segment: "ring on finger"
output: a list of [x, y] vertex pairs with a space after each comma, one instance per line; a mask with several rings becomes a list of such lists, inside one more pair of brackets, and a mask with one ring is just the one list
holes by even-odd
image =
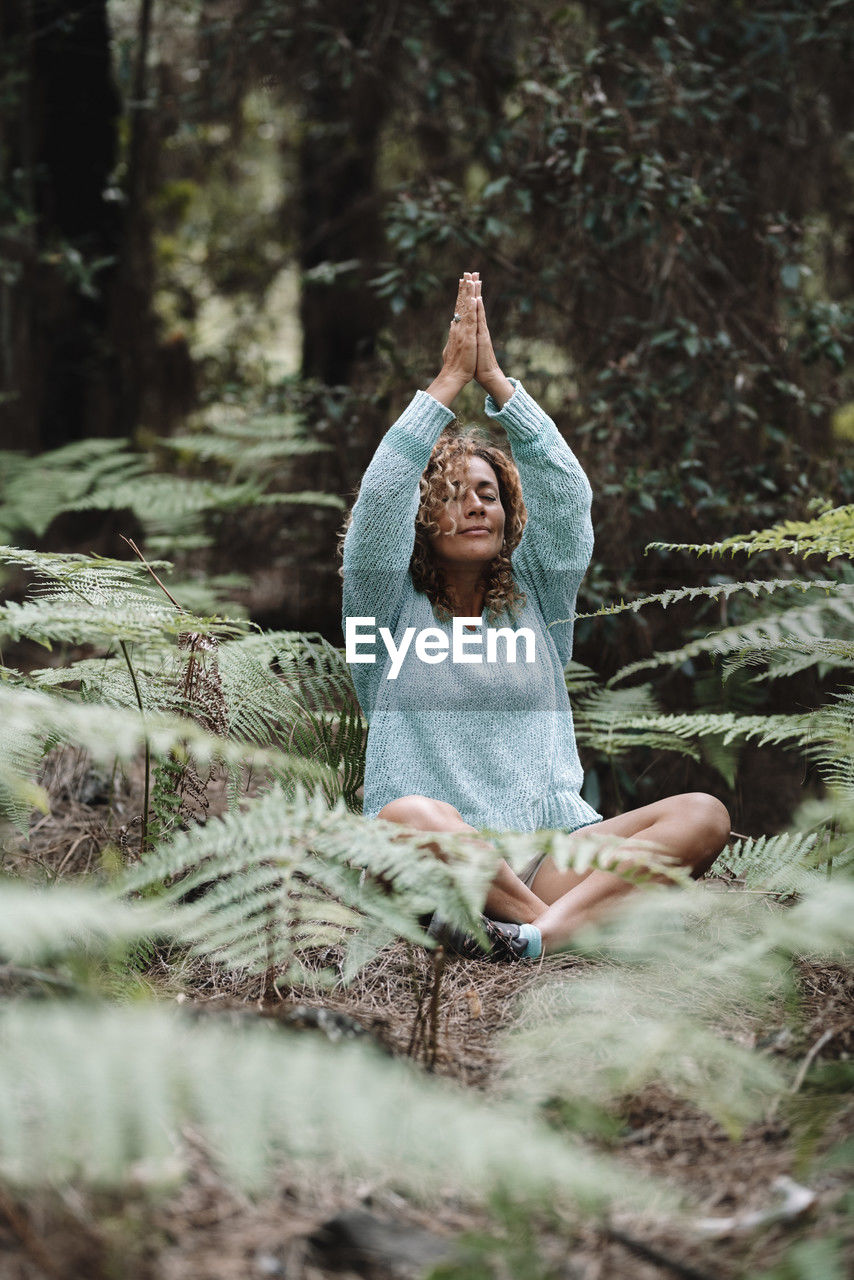
[[454, 313], [452, 320], [452, 323], [458, 323], [461, 321], [461, 317], [458, 313]]

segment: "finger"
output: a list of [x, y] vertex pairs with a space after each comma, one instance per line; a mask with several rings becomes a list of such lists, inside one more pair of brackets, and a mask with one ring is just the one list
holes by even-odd
[[490, 344], [490, 337], [486, 319], [485, 308], [481, 297], [477, 301], [478, 342], [486, 345]]

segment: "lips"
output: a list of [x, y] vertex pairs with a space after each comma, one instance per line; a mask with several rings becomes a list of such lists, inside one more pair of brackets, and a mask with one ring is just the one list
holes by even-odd
[[472, 527], [474, 528], [465, 529], [460, 531], [461, 535], [464, 536], [475, 534], [483, 534], [490, 535], [492, 531], [485, 527]]

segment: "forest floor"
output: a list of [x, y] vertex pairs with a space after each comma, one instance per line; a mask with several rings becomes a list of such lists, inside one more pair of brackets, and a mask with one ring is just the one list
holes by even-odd
[[[680, 1218], [559, 1221], [552, 1214], [520, 1221], [506, 1205], [479, 1211], [452, 1199], [424, 1208], [388, 1190], [364, 1184], [343, 1185], [284, 1171], [276, 1188], [254, 1202], [229, 1188], [188, 1135], [190, 1172], [179, 1187], [159, 1196], [141, 1189], [105, 1194], [74, 1189], [24, 1196], [0, 1188], [0, 1280], [253, 1280], [257, 1277], [315, 1280], [336, 1276], [402, 1280], [426, 1275], [440, 1263], [453, 1280], [511, 1276], [526, 1280], [665, 1280], [727, 1280], [758, 1276], [776, 1265], [795, 1244], [848, 1236], [848, 1262], [854, 1271], [854, 1242], [846, 1215], [852, 1186], [843, 1169], [821, 1163], [822, 1150], [806, 1146], [792, 1131], [781, 1106], [734, 1139], [704, 1113], [655, 1086], [621, 1102], [615, 1135], [599, 1143], [637, 1179], [661, 1178], [675, 1188], [687, 1206]], [[267, 1018], [330, 1040], [356, 1037], [487, 1096], [500, 1093], [503, 1036], [511, 1027], [531, 987], [592, 963], [569, 954], [519, 966], [437, 959], [401, 944], [387, 948], [348, 988], [285, 990], [269, 999], [259, 978], [229, 978], [202, 964], [176, 975], [165, 959], [155, 960], [145, 978], [157, 992], [202, 1016], [239, 1022]], [[6, 853], [4, 870], [49, 880], [100, 873], [104, 850], [134, 841], [134, 792], [108, 795], [80, 757], [68, 750], [54, 755], [45, 773], [52, 813], [35, 821], [27, 843]], [[780, 1026], [758, 1029], [746, 1022], [740, 1034], [798, 1065], [850, 1057], [854, 1050], [854, 973], [840, 966], [809, 963], [799, 965], [800, 1014], [783, 1011]], [[780, 1177], [791, 1179], [810, 1193], [803, 1211], [751, 1227], [748, 1216], [781, 1205]], [[822, 1134], [825, 1147], [837, 1144], [851, 1131], [854, 1103]], [[719, 1219], [715, 1233], [702, 1230], [700, 1219]], [[14, 985], [0, 977], [0, 995], [15, 995]]]

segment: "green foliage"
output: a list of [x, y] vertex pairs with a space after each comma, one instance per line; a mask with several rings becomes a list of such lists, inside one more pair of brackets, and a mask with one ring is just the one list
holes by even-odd
[[[784, 7], [764, 3], [746, 8], [612, 3], [551, 8], [531, 4], [513, 10], [515, 72], [477, 150], [480, 178], [435, 173], [414, 158], [387, 210], [387, 236], [393, 253], [375, 284], [402, 314], [436, 289], [441, 265], [467, 251], [492, 285], [504, 332], [519, 335], [506, 353], [525, 380], [552, 401], [558, 421], [579, 444], [602, 504], [596, 534], [607, 565], [629, 565], [651, 517], [668, 529], [727, 527], [745, 509], [764, 522], [777, 518], [781, 496], [804, 504], [821, 465], [818, 441], [830, 410], [850, 397], [846, 362], [853, 340], [850, 282], [815, 248], [845, 222], [848, 196], [837, 202], [825, 186], [832, 171], [850, 194], [850, 170], [835, 143], [851, 110], [848, 90], [821, 98], [829, 114], [819, 123], [814, 101], [842, 71], [852, 40], [851, 18], [843, 6], [800, 2]], [[777, 181], [775, 164], [755, 165], [769, 135], [799, 173], [797, 188]], [[537, 352], [546, 341], [561, 354], [559, 369], [543, 367]], [[432, 66], [430, 45], [417, 44], [424, 78]], [[828, 485], [851, 479], [826, 471]]]
[[33, 887], [12, 879], [4, 879], [0, 896], [0, 957], [22, 965], [54, 962], [78, 951], [102, 954], [143, 939], [175, 933], [166, 912], [154, 904], [120, 902], [100, 889], [81, 885], [55, 885], [49, 889]]
[[[828, 592], [841, 590], [840, 584], [829, 580], [817, 580], [800, 581], [792, 579], [779, 579], [742, 582], [723, 582], [708, 586], [696, 586], [667, 590], [658, 594], [639, 597], [633, 600], [609, 604], [593, 612], [576, 614], [576, 621], [586, 619], [608, 616], [628, 611], [636, 613], [650, 604], [657, 604], [665, 609], [676, 602], [706, 598], [725, 600], [736, 594], [744, 592], [754, 598], [790, 589], [804, 592], [809, 590], [821, 588]], [[699, 548], [670, 546], [666, 549], [696, 550]], [[661, 545], [652, 543], [647, 550]], [[553, 622], [550, 626], [559, 625]]]
[[[154, 651], [185, 633], [231, 635], [246, 629], [244, 623], [227, 619], [197, 617], [176, 607], [153, 585], [144, 566], [133, 562], [75, 554], [56, 554], [0, 546], [0, 562], [25, 568], [35, 581], [31, 595], [22, 603], [8, 601], [0, 606], [0, 636], [15, 641], [25, 638], [51, 649], [55, 643], [68, 645], [138, 643]], [[163, 568], [161, 561], [151, 567]]]
[[348, 669], [340, 651], [321, 636], [286, 632], [268, 632], [262, 635], [251, 635], [220, 647], [218, 659], [223, 695], [231, 709], [230, 734], [238, 739], [280, 746], [327, 765], [336, 780], [325, 784], [325, 793], [330, 803], [340, 794], [352, 810], [360, 808], [357, 793], [363, 779], [367, 730]]
[[800, 1241], [790, 1247], [784, 1259], [778, 1266], [757, 1274], [756, 1280], [843, 1280], [847, 1273], [843, 1239], [836, 1237]]
[[720, 859], [721, 869], [726, 868], [743, 881], [748, 888], [760, 888], [786, 893], [804, 892], [816, 883], [816, 867], [821, 865], [820, 860], [823, 850], [817, 847], [817, 835], [811, 834], [785, 833], [779, 836], [739, 840], [725, 850]]
[[809, 519], [800, 521], [787, 520], [766, 529], [745, 534], [734, 535], [721, 541], [707, 544], [651, 543], [649, 549], [676, 551], [688, 550], [695, 554], [723, 555], [742, 551], [752, 554], [770, 551], [784, 551], [807, 558], [816, 554], [830, 560], [841, 556], [850, 558], [854, 539], [854, 506], [849, 505], [825, 510]]
[[146, 860], [120, 887], [125, 893], [158, 888], [165, 902], [179, 905], [174, 925], [199, 953], [210, 956], [226, 969], [281, 970], [283, 982], [311, 981], [317, 967], [309, 960], [306, 968], [299, 953], [344, 942], [351, 944], [342, 968], [351, 975], [396, 936], [426, 942], [417, 918], [433, 911], [473, 932], [490, 877], [491, 858], [485, 851], [456, 847], [457, 857], [447, 862], [437, 859], [417, 836], [401, 840], [399, 831], [367, 822], [347, 812], [342, 802], [330, 809], [319, 793], [310, 799], [299, 788], [291, 798], [275, 789], [234, 813], [180, 833]]
[[[217, 1164], [230, 1181], [249, 1190], [262, 1190], [280, 1161], [326, 1168], [332, 1176], [359, 1175], [426, 1199], [447, 1188], [473, 1202], [503, 1185], [521, 1197], [546, 1196], [560, 1204], [580, 1203], [589, 1212], [616, 1198], [639, 1205], [666, 1200], [656, 1187], [638, 1185], [632, 1191], [609, 1163], [556, 1137], [517, 1108], [462, 1097], [453, 1089], [419, 1078], [403, 1066], [349, 1046], [329, 1047], [261, 1025], [237, 1030], [219, 1025], [195, 1025], [164, 1008], [22, 1007], [3, 1010], [0, 1055], [0, 1147], [4, 1176], [19, 1186], [53, 1184], [70, 1180], [110, 1185], [123, 1182], [134, 1169], [145, 1169], [148, 1182], [174, 1181], [184, 1170], [178, 1135], [188, 1124], [202, 1135]], [[508, 1149], [519, 1153], [510, 1169], [504, 1157]]]
[[[655, 654], [626, 665], [611, 680], [616, 684], [658, 667], [682, 665], [701, 655], [708, 654], [713, 656], [732, 655], [726, 669], [731, 672], [751, 659], [748, 655], [769, 655], [783, 651], [787, 658], [799, 653], [805, 660], [800, 666], [808, 665], [808, 661], [845, 665], [851, 660], [851, 646], [854, 642], [854, 601], [850, 584], [839, 584], [839, 596], [829, 596], [818, 603], [800, 605], [727, 627], [691, 641], [677, 649]], [[842, 632], [840, 639], [831, 641], [824, 637], [828, 625]]]
[[[597, 967], [567, 980], [543, 983], [527, 997], [516, 1028], [509, 1036], [505, 1086], [508, 1096], [523, 1096], [541, 1105], [565, 1100], [575, 1116], [584, 1103], [587, 1117], [656, 1080], [735, 1131], [761, 1113], [786, 1084], [783, 1068], [732, 1041], [726, 1027], [734, 1018], [759, 1013], [788, 990], [791, 981], [790, 956], [817, 954], [849, 960], [854, 956], [854, 887], [850, 882], [834, 885], [804, 878], [808, 890], [798, 906], [769, 914], [765, 905], [746, 895], [714, 893], [698, 885], [679, 894], [646, 894], [627, 905], [619, 917], [589, 934], [579, 934], [573, 946], [597, 957]], [[754, 866], [772, 862], [768, 848], [754, 851]], [[774, 852], [778, 866], [782, 864], [779, 846]]]
[[[84, 440], [32, 457], [10, 451], [0, 452], [0, 540], [18, 540], [24, 533], [40, 539], [58, 514], [69, 512], [102, 511], [130, 512], [146, 533], [149, 547], [170, 550], [185, 544], [198, 547], [208, 542], [215, 520], [236, 511], [267, 506], [309, 506], [342, 510], [342, 500], [330, 494], [305, 490], [282, 491], [294, 460], [323, 450], [327, 446], [305, 439], [295, 415], [268, 415], [246, 420], [206, 421], [198, 434], [165, 440], [145, 452], [133, 449], [124, 441]], [[186, 474], [189, 464], [213, 470], [213, 475]], [[170, 453], [168, 471], [161, 468], [162, 453]], [[175, 473], [173, 454], [185, 473]]]

